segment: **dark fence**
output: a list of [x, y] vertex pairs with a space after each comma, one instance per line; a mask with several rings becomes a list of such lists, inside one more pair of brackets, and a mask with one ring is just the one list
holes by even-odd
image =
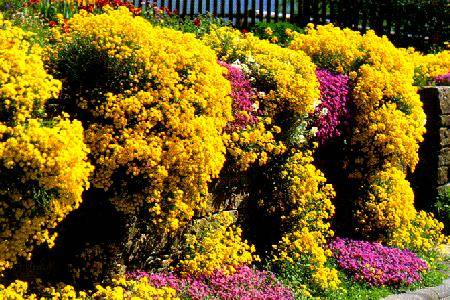
[[[156, 0], [155, 4], [175, 10], [182, 16], [194, 17], [198, 14], [210, 13], [217, 17], [229, 20], [236, 26], [246, 28], [250, 27], [257, 22], [275, 22], [284, 21], [303, 26], [310, 22], [317, 24], [333, 23], [342, 27], [347, 27], [364, 32], [369, 29], [373, 29], [380, 35], [386, 35], [399, 46], [414, 46], [420, 49], [427, 49], [431, 45], [442, 44], [449, 39], [450, 7], [449, 0]], [[141, 5], [140, 0], [134, 0], [137, 5]]]

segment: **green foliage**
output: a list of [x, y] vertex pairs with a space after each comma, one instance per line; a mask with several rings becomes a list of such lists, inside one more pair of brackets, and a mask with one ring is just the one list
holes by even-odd
[[178, 15], [166, 10], [161, 10], [157, 8], [153, 8], [145, 9], [145, 7], [142, 11], [142, 16], [149, 20], [153, 25], [171, 28], [177, 30], [187, 33], [192, 33], [199, 37], [210, 32], [211, 26], [216, 26], [218, 27], [231, 25], [228, 21], [221, 19], [217, 18], [210, 14], [200, 15], [192, 20], [188, 17], [182, 18]]
[[344, 300], [368, 300], [381, 299], [393, 293], [391, 289], [387, 287], [372, 287], [362, 283], [354, 282], [353, 281], [343, 277], [344, 275], [340, 274], [342, 281], [342, 289], [334, 292], [329, 293], [325, 298], [327, 299]]
[[[251, 30], [256, 36], [262, 39], [272, 40], [271, 41], [282, 46], [287, 46], [291, 42], [292, 38], [292, 34], [289, 32], [298, 32], [303, 33], [304, 31], [303, 29], [293, 24], [287, 22], [271, 23], [262, 22], [256, 24]], [[270, 27], [270, 30], [266, 29]]]
[[440, 192], [436, 200], [435, 206], [436, 212], [437, 217], [444, 223], [444, 226], [446, 226], [446, 230], [450, 232], [450, 227], [449, 229], [450, 223], [450, 188], [448, 185], [444, 190]]

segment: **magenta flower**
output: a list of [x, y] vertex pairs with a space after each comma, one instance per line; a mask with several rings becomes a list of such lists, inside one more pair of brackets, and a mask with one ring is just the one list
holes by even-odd
[[237, 268], [234, 274], [230, 275], [226, 275], [219, 271], [217, 271], [211, 275], [195, 277], [187, 276], [182, 277], [169, 273], [150, 274], [140, 271], [129, 273], [127, 277], [140, 279], [138, 278], [147, 277], [150, 283], [157, 287], [169, 286], [177, 290], [179, 294], [194, 300], [206, 299], [241, 300], [261, 300], [265, 299], [270, 300], [289, 300], [294, 299], [293, 292], [277, 280], [274, 275], [268, 272], [255, 270], [246, 266]]
[[372, 286], [389, 286], [398, 287], [404, 285], [410, 285], [415, 282], [420, 281], [422, 272], [428, 269], [427, 263], [408, 250], [402, 250], [384, 246], [379, 243], [375, 243], [338, 238], [329, 245], [334, 257], [337, 261], [339, 267], [345, 271], [357, 281], [365, 282]]
[[326, 143], [328, 140], [341, 135], [348, 122], [350, 115], [348, 110], [350, 90], [348, 76], [339, 74], [335, 74], [325, 69], [316, 69], [316, 75], [320, 84], [321, 100], [321, 104], [317, 106], [314, 114], [316, 118], [316, 121], [314, 126], [318, 128], [316, 135], [320, 143]]
[[436, 85], [445, 86], [449, 86], [450, 84], [450, 71], [449, 73], [442, 75], [440, 75], [434, 78]]
[[248, 125], [256, 124], [258, 120], [256, 116], [261, 115], [261, 112], [257, 106], [255, 101], [257, 97], [256, 91], [252, 87], [250, 82], [240, 68], [220, 61], [218, 63], [222, 66], [228, 69], [229, 72], [226, 78], [230, 81], [232, 90], [231, 92], [231, 96], [233, 100], [233, 112], [235, 120], [230, 124], [230, 129], [233, 131], [237, 129], [244, 129]]

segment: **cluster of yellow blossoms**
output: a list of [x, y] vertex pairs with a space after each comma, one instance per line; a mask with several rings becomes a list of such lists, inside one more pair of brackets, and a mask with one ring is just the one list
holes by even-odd
[[277, 156], [287, 151], [284, 142], [275, 140], [275, 135], [281, 132], [281, 128], [277, 126], [271, 126], [271, 118], [269, 117], [252, 126], [248, 124], [247, 129], [235, 131], [230, 134], [230, 139], [227, 145], [227, 151], [236, 161], [237, 166], [239, 166], [241, 170], [246, 170], [257, 161], [259, 165], [264, 165], [268, 162], [270, 155]]
[[[313, 165], [312, 151], [301, 152], [293, 149], [294, 152], [288, 159], [281, 171], [281, 178], [286, 184], [286, 191], [287, 195], [286, 212], [282, 217], [283, 225], [286, 229], [281, 241], [275, 246], [276, 252], [275, 260], [285, 261], [300, 264], [300, 267], [305, 268], [305, 274], [309, 274], [310, 278], [304, 278], [310, 281], [305, 283], [311, 284], [320, 290], [332, 290], [337, 288], [340, 282], [335, 269], [331, 269], [325, 266], [327, 259], [331, 256], [331, 252], [325, 249], [327, 238], [332, 237], [334, 233], [330, 228], [330, 220], [334, 213], [334, 207], [331, 201], [334, 197], [334, 191], [331, 185], [326, 183], [326, 179], [321, 171]], [[306, 286], [305, 294], [309, 293]]]
[[42, 49], [38, 46], [30, 42], [34, 33], [24, 31], [17, 27], [11, 26], [10, 21], [4, 19], [0, 13], [0, 49], [1, 53], [0, 60], [0, 96], [2, 100], [0, 104], [0, 121], [13, 123], [16, 122], [23, 122], [28, 118], [32, 116], [36, 116], [43, 113], [42, 109], [47, 99], [56, 97], [61, 88], [61, 82], [52, 78], [44, 69], [41, 57]]
[[105, 56], [105, 67], [89, 70], [105, 79], [96, 85], [92, 82], [78, 82], [68, 89], [74, 116], [85, 120], [86, 131], [85, 135], [86, 141], [91, 150], [92, 161], [96, 168], [93, 181], [94, 186], [109, 191], [112, 201], [120, 211], [130, 215], [145, 210], [150, 211], [152, 220], [164, 230], [176, 230], [197, 212], [205, 209], [209, 181], [218, 175], [225, 160], [225, 148], [222, 130], [231, 118], [230, 84], [223, 76], [223, 68], [216, 63], [215, 53], [191, 35], [165, 28], [154, 27], [142, 17], [135, 17], [124, 7], [98, 15], [82, 12], [68, 21], [69, 33], [62, 33], [56, 42], [54, 54], [49, 59], [50, 65], [61, 78], [69, 81], [73, 78], [80, 78], [81, 74], [74, 74], [64, 66], [82, 63], [78, 60], [89, 53], [94, 60]]
[[443, 223], [435, 219], [433, 213], [427, 213], [423, 211], [419, 211], [409, 223], [402, 227], [396, 228], [396, 230], [392, 232], [391, 238], [388, 240], [388, 244], [395, 247], [408, 249], [414, 252], [427, 254], [430, 251], [434, 251], [441, 245], [450, 243], [450, 238], [442, 234], [444, 227]]
[[120, 277], [117, 279], [113, 279], [112, 285], [104, 287], [100, 285], [96, 286], [96, 292], [92, 294], [91, 298], [98, 299], [109, 299], [113, 300], [132, 299], [147, 299], [170, 300], [176, 300], [180, 299], [176, 295], [176, 290], [170, 287], [164, 287], [156, 288], [149, 283], [148, 278], [144, 277], [138, 280], [128, 280], [124, 277]]
[[0, 135], [0, 273], [14, 264], [19, 257], [30, 258], [34, 246], [46, 243], [52, 247], [57, 234], [52, 231], [65, 216], [80, 205], [82, 192], [88, 185], [88, 177], [93, 168], [87, 161], [88, 150], [83, 141], [83, 128], [79, 121], [69, 121], [65, 116], [53, 119], [42, 119], [45, 115], [44, 105], [48, 99], [56, 96], [62, 84], [46, 73], [41, 58], [41, 48], [30, 45], [28, 38], [32, 35], [12, 26], [7, 21], [3, 21], [0, 15]]
[[353, 81], [352, 100], [355, 106], [354, 129], [352, 144], [362, 153], [354, 161], [361, 161], [354, 175], [360, 177], [368, 171], [380, 169], [387, 163], [398, 166], [403, 170], [407, 168], [413, 169], [418, 161], [418, 145], [425, 130], [425, 117], [416, 87], [412, 86], [412, 80], [414, 72], [414, 66], [404, 53], [391, 44], [386, 37], [378, 37], [372, 30], [364, 35], [347, 29], [342, 30], [330, 24], [325, 26], [309, 27], [306, 35], [299, 35], [295, 38], [290, 47], [307, 53], [319, 67], [326, 68], [336, 72], [348, 74]]
[[[360, 230], [371, 235], [382, 234], [386, 243], [393, 243], [401, 234], [399, 232], [421, 222], [416, 220], [422, 215], [414, 209], [413, 192], [405, 177], [408, 170], [413, 171], [418, 161], [418, 148], [425, 130], [425, 117], [416, 87], [412, 85], [415, 70], [420, 63], [416, 62], [403, 50], [395, 48], [386, 37], [377, 37], [372, 30], [363, 35], [348, 29], [342, 30], [332, 25], [316, 26], [309, 26], [306, 35], [297, 35], [289, 48], [307, 52], [319, 67], [326, 68], [339, 73], [348, 74], [352, 81], [353, 87], [351, 98], [354, 105], [354, 129], [350, 140], [353, 158], [348, 163], [352, 177], [361, 180], [365, 188], [359, 201], [356, 219], [360, 225]], [[444, 63], [437, 63], [435, 57], [428, 56], [425, 60], [432, 59], [436, 64], [428, 64], [426, 73], [432, 76], [442, 71]], [[433, 245], [441, 241], [443, 237], [429, 234], [429, 243]], [[439, 231], [439, 222], [430, 222], [434, 230]], [[444, 52], [439, 57], [449, 55]]]
[[156, 288], [149, 283], [148, 278], [144, 277], [138, 280], [128, 280], [123, 276], [112, 280], [111, 286], [105, 286], [97, 285], [94, 292], [77, 291], [73, 286], [67, 285], [57, 288], [53, 287], [44, 289], [42, 293], [43, 297], [37, 295], [28, 291], [28, 282], [16, 281], [7, 286], [0, 285], [0, 299], [29, 300], [47, 299], [58, 300], [78, 300], [99, 299], [122, 300], [152, 299], [165, 300], [176, 300], [180, 299], [176, 295], [176, 290], [170, 287], [164, 287]]
[[212, 28], [211, 32], [203, 37], [203, 41], [209, 46], [216, 51], [220, 60], [232, 63], [236, 61], [240, 61], [248, 66], [257, 86], [264, 89], [265, 95], [261, 97], [261, 107], [271, 116], [286, 110], [293, 111], [301, 115], [312, 112], [317, 104], [320, 95], [319, 86], [315, 73], [315, 67], [308, 56], [301, 52], [297, 51], [293, 51], [260, 39], [249, 33], [244, 34], [237, 30], [227, 27], [222, 27], [218, 28]]
[[422, 53], [415, 51], [411, 47], [405, 50], [410, 59], [413, 61], [415, 69], [414, 80], [415, 85], [422, 86], [427, 85], [431, 82], [433, 78], [440, 75], [444, 75], [450, 72], [450, 50], [445, 50], [438, 53], [434, 54], [423, 55]]
[[359, 199], [358, 205], [361, 209], [356, 212], [357, 218], [362, 226], [362, 230], [368, 234], [377, 237], [390, 236], [395, 229], [407, 227], [415, 217], [416, 213], [414, 206], [414, 195], [409, 183], [406, 179], [405, 173], [395, 167], [387, 167], [386, 169], [376, 173], [368, 179], [367, 194], [364, 198]]
[[185, 235], [187, 250], [184, 257], [180, 262], [180, 266], [184, 271], [194, 275], [199, 274], [210, 274], [217, 270], [221, 270], [226, 274], [234, 273], [236, 267], [252, 263], [255, 260], [259, 260], [257, 256], [253, 254], [255, 250], [254, 246], [250, 246], [245, 240], [242, 240], [242, 229], [235, 225], [235, 218], [231, 212], [222, 212], [198, 221], [193, 227], [191, 232]]

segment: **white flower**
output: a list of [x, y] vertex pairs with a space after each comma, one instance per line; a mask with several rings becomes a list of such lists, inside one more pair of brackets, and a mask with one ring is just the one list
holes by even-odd
[[242, 70], [242, 64], [239, 59], [235, 60], [231, 65], [231, 66], [239, 69]]
[[252, 104], [253, 111], [257, 111], [259, 108], [259, 103], [260, 102], [256, 101]]
[[314, 108], [321, 104], [321, 100], [319, 99], [315, 99], [313, 103]]
[[323, 107], [320, 113], [322, 115], [327, 115], [328, 114], [328, 110], [325, 106], [324, 109]]
[[250, 53], [246, 58], [249, 63], [255, 63], [256, 62], [254, 58]]

